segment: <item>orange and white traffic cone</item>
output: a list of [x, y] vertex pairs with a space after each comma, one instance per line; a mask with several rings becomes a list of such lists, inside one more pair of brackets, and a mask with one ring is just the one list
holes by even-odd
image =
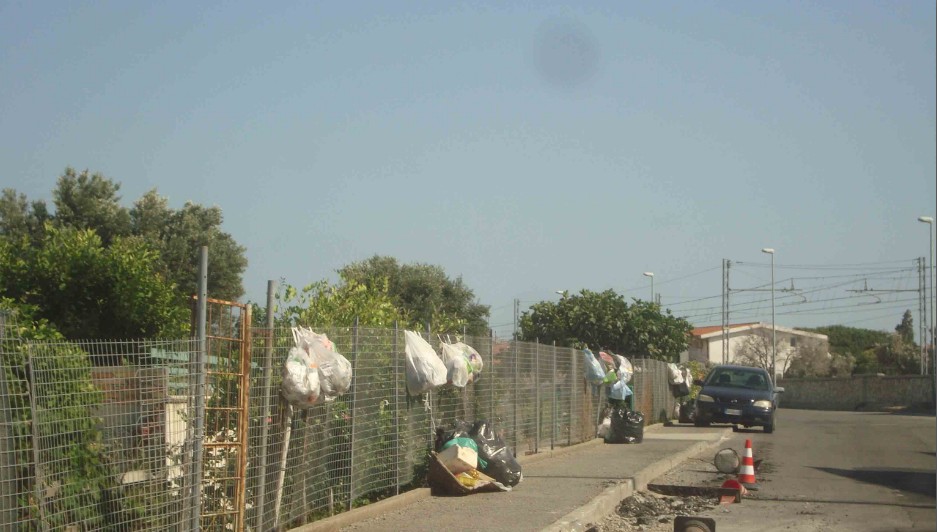
[[744, 486], [749, 489], [757, 489], [757, 482], [755, 477], [753, 456], [751, 440], [746, 438], [744, 453], [742, 457], [742, 463], [737, 480]]

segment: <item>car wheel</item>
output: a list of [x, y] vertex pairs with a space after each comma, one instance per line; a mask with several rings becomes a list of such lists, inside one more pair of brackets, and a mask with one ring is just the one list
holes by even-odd
[[771, 424], [764, 425], [763, 429], [764, 433], [770, 434], [774, 432], [775, 428], [774, 421], [772, 420]]
[[737, 425], [733, 424], [732, 427], [732, 431], [734, 432], [738, 432], [740, 429], [741, 428]]

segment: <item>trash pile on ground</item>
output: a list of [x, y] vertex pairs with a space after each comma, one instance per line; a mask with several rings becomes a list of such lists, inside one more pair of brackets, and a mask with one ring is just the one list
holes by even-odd
[[[601, 530], [612, 530], [625, 528], [617, 525], [625, 524], [631, 530], [646, 530], [662, 523], [672, 523], [677, 515], [697, 515], [705, 512], [715, 507], [717, 503], [712, 498], [695, 496], [685, 497], [677, 497], [663, 496], [650, 492], [639, 492], [621, 501], [616, 513], [597, 527]], [[672, 530], [671, 526], [664, 526], [663, 530]]]
[[428, 481], [434, 494], [449, 495], [461, 495], [484, 491], [508, 491], [523, 479], [521, 467], [493, 425], [488, 420], [480, 420], [472, 424], [462, 421], [458, 421], [448, 428], [438, 428], [436, 432], [435, 451], [431, 456]]

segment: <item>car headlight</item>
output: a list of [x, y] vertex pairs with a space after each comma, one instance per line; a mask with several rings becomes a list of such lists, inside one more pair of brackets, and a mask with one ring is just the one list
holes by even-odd
[[754, 407], [759, 408], [766, 409], [770, 409], [772, 405], [771, 401], [769, 400], [759, 400], [754, 402]]
[[697, 398], [698, 402], [712, 402], [714, 401], [712, 397], [708, 395], [703, 394], [699, 394]]

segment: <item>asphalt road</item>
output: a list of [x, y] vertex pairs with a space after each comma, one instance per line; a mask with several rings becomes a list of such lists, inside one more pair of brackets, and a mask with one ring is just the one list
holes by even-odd
[[[935, 417], [883, 413], [831, 412], [781, 409], [775, 434], [764, 434], [760, 429], [744, 430], [736, 433], [719, 448], [731, 447], [742, 453], [746, 437], [752, 440], [755, 460], [762, 459], [756, 478], [761, 488], [741, 503], [711, 510], [700, 515], [715, 517], [719, 532], [760, 530], [831, 531], [937, 530], [935, 504]], [[654, 481], [659, 483], [689, 485], [719, 485], [725, 477], [715, 472], [710, 453], [683, 463], [678, 469]]]

